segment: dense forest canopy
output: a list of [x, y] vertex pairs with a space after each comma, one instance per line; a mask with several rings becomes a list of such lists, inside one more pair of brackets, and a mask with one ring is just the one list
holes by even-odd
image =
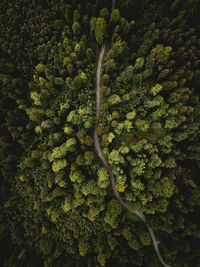
[[98, 132], [101, 148], [115, 176], [117, 189], [125, 202], [134, 209], [143, 212], [160, 241], [160, 250], [166, 263], [174, 267], [200, 267], [200, 182], [199, 178], [200, 158], [200, 26], [198, 19], [200, 12], [200, 0], [140, 0], [116, 0], [116, 9], [111, 12], [112, 2], [104, 0], [70, 0], [9, 0], [1, 0], [0, 5], [0, 185], [0, 265], [6, 267], [10, 266], [81, 267], [131, 267], [135, 266], [150, 267], [161, 266], [154, 251], [149, 233], [141, 220], [121, 206], [114, 196], [110, 186], [110, 178], [107, 169], [102, 165], [94, 151], [93, 133], [96, 119], [95, 77], [99, 52], [102, 44], [107, 43], [101, 74], [101, 94], [100, 117]]

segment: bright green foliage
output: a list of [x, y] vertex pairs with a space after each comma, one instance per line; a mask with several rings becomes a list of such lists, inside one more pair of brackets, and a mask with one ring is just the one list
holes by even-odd
[[67, 122], [71, 122], [72, 124], [77, 125], [81, 123], [81, 119], [79, 115], [78, 116], [77, 111], [73, 110], [69, 113], [69, 114], [67, 118]]
[[62, 208], [64, 211], [64, 212], [68, 213], [66, 212], [70, 211], [72, 206], [71, 205], [71, 199], [68, 197], [67, 199], [66, 197], [63, 205]]
[[126, 116], [127, 120], [131, 120], [135, 118], [136, 112], [137, 111], [133, 111], [126, 114]]
[[116, 9], [111, 12], [112, 1], [62, 1], [25, 1], [19, 0], [11, 1], [1, 0], [0, 5], [0, 41], [1, 45], [0, 72], [0, 198], [1, 205], [0, 228], [1, 266], [89, 267], [134, 266], [154, 267], [159, 265], [148, 231], [142, 221], [122, 206], [114, 196], [108, 171], [94, 152], [93, 132], [96, 120], [95, 90], [96, 70], [100, 47], [106, 40], [106, 47], [101, 70], [101, 91], [100, 118], [98, 132], [100, 147], [113, 172], [121, 198], [132, 208], [145, 214], [148, 224], [154, 229], [156, 236], [161, 242], [159, 246], [165, 262], [170, 266], [198, 266], [200, 257], [199, 222], [200, 185], [199, 180], [200, 154], [199, 138], [200, 126], [199, 118], [200, 114], [200, 78], [199, 0], [142, 1], [116, 0]]
[[112, 141], [115, 137], [114, 133], [110, 132], [109, 132], [108, 136], [108, 140], [111, 144]]
[[138, 70], [142, 69], [143, 66], [145, 61], [144, 58], [140, 57], [138, 58], [137, 58], [134, 66], [134, 70]]
[[[131, 180], [131, 184], [133, 188], [133, 189], [139, 191], [137, 190], [141, 191], [144, 190], [144, 186], [141, 181], [137, 179], [138, 180], [133, 179]], [[143, 173], [143, 169], [141, 167], [140, 170], [137, 166], [135, 169], [134, 168], [131, 174], [133, 177], [134, 173], [139, 174], [139, 175]]]
[[74, 132], [73, 128], [72, 128], [69, 126], [65, 126], [64, 128], [64, 132], [66, 135], [70, 135]]
[[114, 148], [111, 153], [109, 155], [109, 160], [114, 163], [116, 164], [119, 163], [123, 163], [124, 162], [124, 158], [120, 155], [118, 150], [114, 150]]
[[105, 22], [104, 18], [98, 18], [96, 22], [95, 34], [96, 40], [98, 44], [103, 44], [104, 40], [106, 36], [106, 20]]
[[119, 151], [121, 152], [119, 153], [126, 154], [130, 151], [130, 150], [128, 146], [122, 146], [123, 147], [120, 147]]
[[65, 146], [67, 151], [68, 150], [70, 151], [73, 150], [73, 148], [76, 144], [77, 142], [75, 138], [71, 138], [67, 140]]
[[121, 99], [118, 95], [114, 94], [112, 95], [108, 98], [108, 102], [113, 105], [114, 105], [121, 102]]
[[92, 180], [90, 180], [88, 181], [82, 185], [82, 191], [81, 189], [82, 194], [86, 196], [90, 194], [94, 195], [98, 194], [98, 188], [96, 184], [96, 181]]
[[151, 92], [153, 95], [154, 96], [158, 94], [162, 89], [163, 88], [162, 85], [158, 84], [155, 85], [155, 86], [151, 88]]
[[84, 159], [89, 163], [91, 163], [91, 162], [94, 158], [94, 153], [90, 151], [86, 151], [84, 155]]
[[112, 118], [115, 119], [119, 119], [119, 117], [120, 117], [118, 112], [117, 111], [113, 111], [112, 114]]
[[72, 182], [82, 183], [85, 179], [85, 177], [82, 173], [82, 172], [78, 170], [76, 171], [71, 170], [70, 175], [69, 177]]
[[36, 92], [32, 92], [30, 96], [32, 96], [30, 97], [34, 100], [34, 104], [37, 106], [40, 106], [41, 104], [39, 93], [38, 95]]
[[49, 160], [50, 162], [54, 160], [54, 159], [61, 158], [65, 156], [67, 152], [66, 145], [66, 143], [62, 144], [61, 146], [57, 147], [54, 148], [52, 154], [49, 155]]
[[99, 187], [101, 188], [105, 188], [109, 185], [110, 181], [108, 172], [106, 168], [104, 167], [102, 167], [98, 169], [98, 180], [97, 182]]
[[[162, 181], [154, 181], [150, 182], [150, 189], [156, 197], [157, 196], [166, 196], [164, 197], [169, 198], [173, 193], [174, 189], [174, 185], [172, 181], [167, 177], [165, 177], [160, 180]], [[166, 186], [163, 186], [164, 185]]]
[[52, 169], [55, 173], [59, 172], [59, 171], [67, 166], [67, 160], [65, 159], [62, 160], [54, 161], [52, 165]]
[[127, 187], [127, 185], [116, 184], [116, 189], [117, 187], [118, 192], [124, 192]]
[[138, 120], [135, 121], [135, 124], [140, 131], [145, 132], [149, 129], [149, 122], [147, 121], [138, 119]]
[[37, 73], [41, 73], [45, 71], [45, 65], [38, 63], [40, 64], [36, 65], [35, 69]]

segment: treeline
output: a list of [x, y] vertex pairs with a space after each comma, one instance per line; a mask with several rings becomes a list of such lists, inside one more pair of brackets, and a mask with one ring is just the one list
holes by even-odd
[[[121, 207], [120, 203], [114, 199], [110, 187], [110, 179], [106, 169], [101, 164], [94, 153], [93, 144], [93, 133], [95, 122], [95, 75], [99, 50], [102, 44], [107, 40], [107, 48], [104, 60], [102, 74], [100, 125], [98, 131], [104, 153], [115, 175], [117, 188], [124, 200], [135, 209], [147, 214], [148, 222], [158, 234], [163, 257], [170, 266], [198, 266], [200, 233], [198, 215], [200, 199], [200, 186], [198, 177], [200, 156], [199, 138], [200, 120], [199, 98], [200, 50], [200, 27], [197, 23], [197, 15], [200, 9], [198, 1], [156, 1], [143, 1], [139, 4], [133, 1], [118, 1], [116, 8], [110, 15], [111, 4], [106, 1], [88, 1], [84, 4], [80, 1], [18, 1], [1, 1], [0, 30], [1, 49], [0, 72], [0, 122], [1, 209], [0, 222], [0, 245], [2, 253], [1, 266], [159, 266], [148, 232], [142, 222]], [[126, 10], [133, 10], [133, 15]]]

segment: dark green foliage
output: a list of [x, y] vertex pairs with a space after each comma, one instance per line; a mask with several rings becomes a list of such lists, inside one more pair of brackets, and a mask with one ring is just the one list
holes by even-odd
[[93, 147], [93, 131], [95, 123], [95, 74], [100, 45], [106, 41], [107, 45], [102, 69], [101, 106], [100, 122], [98, 133], [103, 152], [115, 175], [117, 188], [123, 198], [131, 207], [146, 214], [148, 222], [158, 235], [162, 256], [170, 266], [199, 266], [200, 249], [199, 244], [199, 219], [200, 187], [199, 178], [200, 156], [199, 136], [200, 126], [200, 100], [199, 89], [200, 83], [199, 38], [200, 28], [198, 20], [200, 9], [198, 0], [142, 1], [116, 0], [116, 9], [110, 15], [111, 1], [61, 1], [28, 1], [24, 0], [8, 1], [2, 0], [0, 4], [0, 174], [0, 201], [1, 205], [0, 224], [0, 266], [53, 266], [57, 267], [114, 266], [159, 266], [147, 229], [139, 219], [123, 208], [118, 201], [114, 199], [110, 187], [110, 178], [108, 172], [97, 160]]

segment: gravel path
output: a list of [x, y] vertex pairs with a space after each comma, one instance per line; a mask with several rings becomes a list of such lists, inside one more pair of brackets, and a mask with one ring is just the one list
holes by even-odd
[[[105, 53], [106, 43], [104, 43], [101, 48], [98, 60], [98, 64], [96, 74], [96, 122], [94, 132], [94, 148], [100, 160], [103, 164], [108, 170], [110, 177], [112, 190], [115, 196], [121, 204], [121, 205], [127, 209], [132, 213], [138, 216], [145, 224], [150, 234], [154, 247], [156, 253], [158, 258], [162, 265], [166, 267], [170, 267], [169, 265], [165, 264], [160, 254], [158, 246], [159, 242], [156, 238], [153, 229], [147, 224], [145, 215], [142, 212], [136, 211], [129, 207], [122, 199], [116, 187], [115, 178], [113, 173], [107, 161], [103, 155], [103, 154], [100, 147], [99, 142], [97, 131], [98, 123], [99, 123], [100, 109], [100, 89], [101, 85], [100, 83], [101, 73], [101, 69], [104, 56]], [[112, 3], [112, 10], [116, 9], [115, 8], [115, 0], [113, 0]]]

